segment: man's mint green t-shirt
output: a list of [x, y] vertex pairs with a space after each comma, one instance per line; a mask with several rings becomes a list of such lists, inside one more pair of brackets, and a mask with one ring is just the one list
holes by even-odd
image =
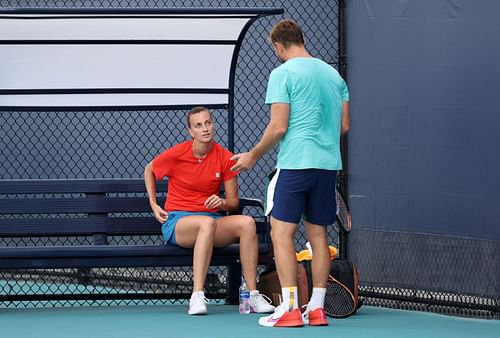
[[342, 169], [342, 163], [340, 153], [340, 137], [342, 102], [350, 100], [346, 83], [335, 69], [320, 59], [314, 58], [292, 58], [272, 71], [269, 79], [265, 103], [269, 104], [278, 103], [288, 103], [290, 107], [290, 112], [288, 129], [285, 135], [280, 141], [277, 168], [284, 169], [315, 169], [338, 170]]

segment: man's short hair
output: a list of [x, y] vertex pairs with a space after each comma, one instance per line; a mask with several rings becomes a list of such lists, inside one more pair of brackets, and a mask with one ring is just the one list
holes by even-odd
[[187, 117], [187, 127], [190, 128], [190, 117], [195, 114], [205, 111], [209, 112], [210, 116], [210, 117], [213, 121], [213, 117], [211, 111], [206, 107], [202, 106], [198, 106], [193, 108], [187, 113], [186, 119]]
[[281, 43], [286, 49], [292, 45], [304, 45], [304, 38], [303, 33], [299, 25], [295, 21], [288, 19], [282, 20], [272, 27], [268, 39], [272, 43]]

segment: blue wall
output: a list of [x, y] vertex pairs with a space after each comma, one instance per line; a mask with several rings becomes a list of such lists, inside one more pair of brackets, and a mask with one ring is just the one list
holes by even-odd
[[[500, 164], [500, 108], [500, 26], [499, 22], [500, 2], [493, 0], [459, 1], [447, 0], [409, 0], [403, 1], [381, 0], [348, 0], [348, 80], [351, 92], [352, 128], [349, 137], [349, 191], [354, 224], [358, 231], [353, 234], [352, 254], [365, 269], [365, 280], [412, 285], [433, 288], [500, 295]], [[468, 268], [477, 272], [476, 281], [466, 281]], [[438, 274], [443, 267], [452, 268], [449, 273]]]

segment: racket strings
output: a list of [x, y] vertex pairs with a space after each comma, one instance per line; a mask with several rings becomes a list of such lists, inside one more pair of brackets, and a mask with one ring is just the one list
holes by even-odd
[[334, 317], [339, 317], [346, 316], [352, 313], [355, 309], [355, 304], [354, 297], [349, 289], [343, 285], [339, 282], [335, 280], [330, 279], [327, 284], [326, 289], [325, 303], [324, 307], [327, 314]]
[[352, 220], [350, 212], [347, 206], [343, 197], [338, 189], [336, 189], [336, 193], [337, 213], [338, 219], [341, 224], [340, 224], [346, 231], [350, 231], [352, 228]]

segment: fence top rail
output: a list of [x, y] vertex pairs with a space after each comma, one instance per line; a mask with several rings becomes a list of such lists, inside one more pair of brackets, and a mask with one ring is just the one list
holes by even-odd
[[283, 8], [270, 8], [258, 7], [236, 8], [190, 8], [187, 7], [183, 8], [6, 8], [0, 9], [0, 14], [12, 14], [10, 15], [25, 14], [35, 15], [44, 14], [121, 14], [144, 15], [152, 14], [171, 15], [222, 15], [226, 16], [237, 15], [249, 15], [253, 16], [264, 15], [276, 15], [284, 13]]

